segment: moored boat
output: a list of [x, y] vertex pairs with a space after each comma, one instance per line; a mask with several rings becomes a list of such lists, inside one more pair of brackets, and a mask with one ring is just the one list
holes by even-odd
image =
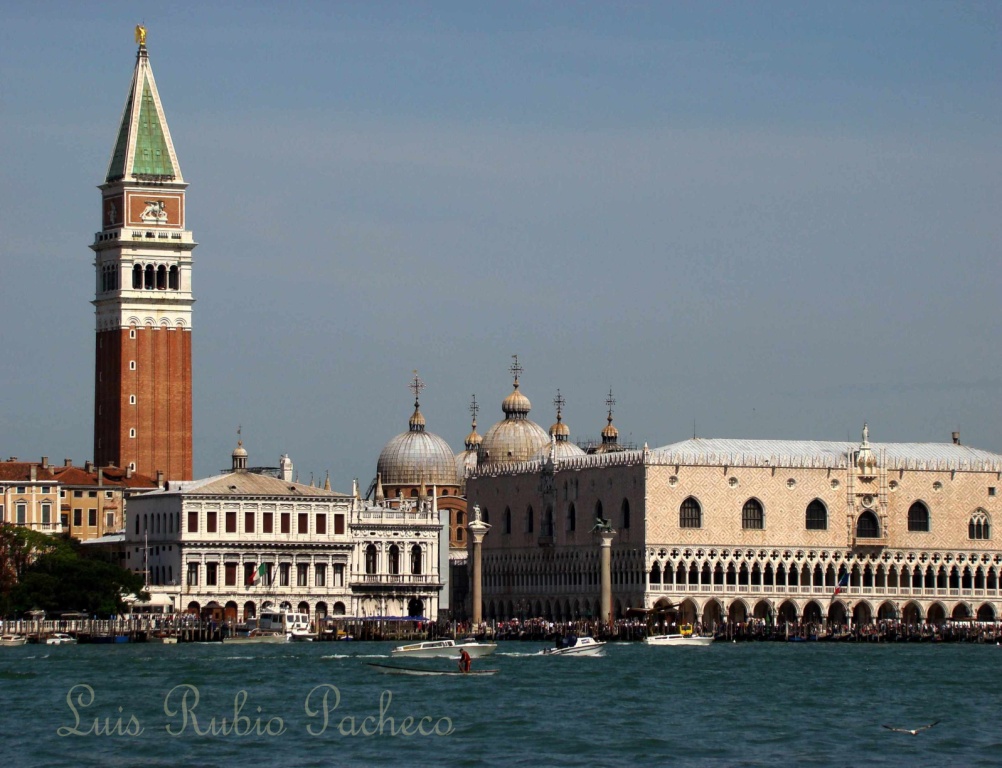
[[13, 634], [5, 634], [0, 637], [0, 647], [7, 647], [20, 646], [25, 644], [27, 640], [26, 636]]
[[589, 636], [579, 636], [571, 635], [561, 639], [556, 647], [542, 651], [542, 655], [553, 656], [602, 656], [606, 643]]
[[48, 645], [60, 645], [75, 644], [77, 643], [77, 639], [67, 633], [55, 632], [48, 635], [45, 639], [45, 643]]
[[477, 658], [489, 655], [496, 650], [496, 643], [482, 643], [475, 640], [466, 640], [458, 642], [451, 639], [427, 641], [400, 646], [391, 650], [391, 657], [434, 658], [447, 658], [458, 659], [463, 649], [467, 652], [471, 658]]
[[690, 634], [664, 634], [651, 636], [644, 639], [644, 644], [655, 646], [707, 646], [714, 641], [714, 636], [705, 636]]

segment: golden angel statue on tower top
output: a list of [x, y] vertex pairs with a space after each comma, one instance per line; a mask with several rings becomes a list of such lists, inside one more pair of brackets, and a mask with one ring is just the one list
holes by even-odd
[[141, 25], [137, 25], [135, 28], [135, 41], [141, 46], [145, 46], [146, 42], [146, 30], [145, 26]]

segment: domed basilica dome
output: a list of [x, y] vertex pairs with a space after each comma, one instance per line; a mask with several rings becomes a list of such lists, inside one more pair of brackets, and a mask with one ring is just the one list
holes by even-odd
[[514, 376], [514, 391], [505, 398], [502, 404], [505, 419], [493, 425], [484, 436], [479, 448], [479, 460], [480, 464], [499, 462], [524, 461], [533, 457], [541, 447], [549, 443], [549, 436], [543, 428], [527, 418], [532, 405], [528, 398], [519, 391], [519, 375], [523, 369], [518, 365], [517, 356], [511, 370]]
[[459, 484], [453, 451], [445, 440], [436, 434], [425, 431], [425, 419], [419, 409], [418, 393], [424, 386], [416, 376], [412, 387], [415, 391], [415, 409], [409, 421], [409, 430], [394, 437], [382, 449], [377, 464], [377, 473], [384, 486], [424, 484], [429, 487], [435, 485], [455, 486]]

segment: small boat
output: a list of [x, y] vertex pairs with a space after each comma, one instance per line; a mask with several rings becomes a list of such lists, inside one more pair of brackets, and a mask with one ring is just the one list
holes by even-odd
[[307, 631], [296, 630], [289, 633], [289, 640], [293, 642], [312, 642], [317, 638], [317, 634]]
[[648, 645], [657, 646], [706, 646], [712, 643], [716, 639], [712, 636], [703, 636], [691, 634], [665, 634], [646, 637], [643, 642]]
[[45, 643], [48, 645], [62, 645], [75, 644], [77, 643], [77, 639], [66, 633], [56, 632], [46, 636]]
[[417, 643], [400, 646], [391, 650], [391, 657], [432, 658], [447, 658], [458, 659], [462, 650], [466, 650], [472, 659], [489, 655], [496, 650], [496, 643], [480, 643], [473, 639], [456, 642], [451, 639], [444, 639]]
[[248, 632], [229, 635], [223, 638], [223, 643], [228, 644], [250, 644], [273, 643], [286, 643], [288, 639], [287, 635], [282, 632], [263, 631], [259, 629], [254, 629]]
[[551, 656], [599, 656], [603, 654], [606, 643], [602, 641], [597, 641], [593, 637], [569, 635], [561, 639], [557, 647], [541, 651], [542, 655]]
[[488, 676], [496, 674], [499, 670], [495, 669], [481, 670], [471, 670], [467, 672], [463, 672], [457, 669], [449, 670], [443, 670], [427, 668], [405, 667], [369, 662], [368, 665], [377, 671], [386, 674], [394, 674], [416, 676], [458, 676], [462, 677], [471, 676]]
[[0, 637], [0, 647], [8, 646], [11, 647], [24, 645], [27, 640], [26, 636], [14, 634], [5, 634]]

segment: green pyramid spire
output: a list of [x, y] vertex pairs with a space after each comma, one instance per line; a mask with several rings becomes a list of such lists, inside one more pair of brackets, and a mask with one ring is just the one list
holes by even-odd
[[183, 182], [174, 152], [169, 130], [163, 117], [163, 110], [145, 47], [141, 45], [138, 53], [136, 67], [108, 171], [106, 181], [174, 181]]

